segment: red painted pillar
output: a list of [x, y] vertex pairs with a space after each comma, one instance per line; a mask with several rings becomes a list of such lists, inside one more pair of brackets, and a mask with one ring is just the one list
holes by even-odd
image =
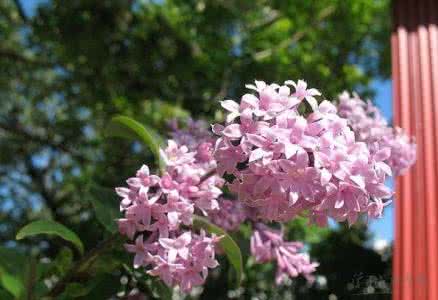
[[406, 129], [408, 133], [415, 136], [417, 141], [417, 162], [409, 173], [397, 179], [395, 208], [396, 212], [396, 223], [393, 276], [393, 300], [431, 299], [438, 300], [438, 171], [438, 11], [438, 0], [394, 0], [393, 5], [393, 29], [391, 38], [394, 112], [396, 125]]

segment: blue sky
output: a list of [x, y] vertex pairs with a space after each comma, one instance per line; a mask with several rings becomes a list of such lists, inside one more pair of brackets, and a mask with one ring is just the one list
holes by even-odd
[[[384, 115], [388, 120], [392, 120], [392, 97], [391, 82], [390, 80], [384, 81], [379, 80], [375, 80], [372, 84], [372, 88], [376, 91], [376, 98], [374, 99], [376, 104], [382, 111]], [[394, 214], [393, 204], [385, 209], [384, 215], [382, 219], [376, 220], [370, 222], [370, 230], [373, 232], [375, 240], [386, 240], [393, 241], [393, 228]], [[21, 2], [24, 10], [27, 15], [33, 15], [35, 10], [37, 6], [41, 3], [47, 2], [47, 0], [22, 0]]]
[[25, 14], [29, 16], [33, 15], [35, 10], [37, 6], [41, 3], [47, 2], [47, 0], [21, 0], [20, 2], [23, 7]]
[[[384, 81], [377, 80], [373, 82], [372, 86], [376, 93], [375, 101], [376, 105], [380, 108], [387, 120], [392, 120], [393, 113], [392, 104], [392, 85], [390, 80]], [[393, 240], [394, 218], [394, 211], [393, 204], [392, 204], [384, 210], [384, 215], [382, 219], [375, 220], [370, 222], [370, 229], [374, 234], [375, 239]]]

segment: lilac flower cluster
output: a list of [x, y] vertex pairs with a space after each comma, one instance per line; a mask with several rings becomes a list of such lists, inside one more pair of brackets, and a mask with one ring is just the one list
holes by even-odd
[[[279, 274], [277, 280], [278, 285], [285, 279], [288, 274], [292, 274], [292, 278], [302, 274], [308, 279], [312, 279], [311, 273], [315, 271], [317, 264], [312, 264], [308, 263], [308, 267], [306, 267], [306, 261], [309, 262], [309, 256], [304, 253], [297, 253], [302, 248], [302, 244], [298, 242], [283, 242], [279, 234], [275, 230], [271, 230], [267, 227], [259, 223], [255, 226], [259, 229], [255, 235], [264, 236], [270, 232], [272, 236], [276, 234], [280, 237], [274, 240], [273, 245], [279, 245], [280, 239], [282, 244], [281, 248], [288, 252], [292, 251], [293, 255], [286, 256], [282, 254], [274, 255], [271, 261], [274, 257], [279, 257]], [[213, 223], [229, 232], [235, 231], [239, 229], [240, 225], [249, 219], [254, 219], [254, 210], [246, 206], [243, 202], [234, 200], [220, 199], [219, 204], [219, 209], [209, 211], [208, 216], [209, 220]], [[197, 149], [200, 145], [213, 142], [211, 131], [207, 131], [202, 121], [194, 121], [190, 120], [185, 128], [181, 128], [173, 124], [171, 135], [174, 140], [180, 143], [189, 143], [192, 149]], [[287, 265], [295, 265], [301, 267], [295, 268], [296, 272], [291, 273], [284, 271]], [[257, 253], [252, 252], [257, 261]], [[276, 251], [274, 248], [272, 251]]]
[[[254, 85], [246, 85], [256, 94], [244, 94], [239, 104], [232, 100], [222, 101], [222, 107], [228, 111], [225, 125], [214, 124], [211, 131], [220, 137], [215, 138], [205, 122], [189, 120], [184, 128], [176, 122], [171, 123], [171, 138], [166, 149], [161, 154], [166, 166], [165, 171], [161, 176], [151, 175], [147, 166], [142, 166], [135, 176], [127, 180], [128, 187], [116, 188], [117, 194], [122, 197], [120, 208], [124, 215], [118, 222], [120, 232], [136, 242], [125, 245], [127, 251], [135, 254], [134, 267], [146, 267], [150, 275], [159, 276], [168, 286], [179, 286], [184, 293], [204, 283], [210, 269], [218, 265], [215, 256], [220, 250], [216, 245], [221, 238], [191, 229], [193, 214], [203, 214], [213, 223], [228, 231], [237, 231], [242, 223], [250, 221], [254, 231], [251, 238], [251, 252], [257, 263], [277, 261], [276, 283], [281, 284], [287, 277], [294, 278], [301, 274], [310, 281], [318, 264], [310, 261], [308, 254], [303, 253], [303, 243], [285, 241], [281, 231], [267, 227], [262, 221], [286, 222], [303, 213], [316, 223], [325, 227], [329, 218], [354, 223], [362, 213], [372, 218], [379, 218], [393, 193], [384, 184], [386, 177], [394, 174], [399, 175], [415, 162], [416, 145], [402, 130], [390, 128], [375, 106], [347, 93], [341, 94], [338, 108], [325, 100], [320, 103], [314, 98], [321, 95], [317, 89], [308, 88], [304, 81], [294, 82], [290, 80], [281, 85], [256, 81]], [[224, 199], [221, 189], [225, 182], [222, 177], [227, 178], [229, 191], [236, 195], [237, 200]]]
[[[170, 123], [171, 130], [170, 135], [174, 141], [181, 145], [186, 145], [191, 150], [197, 150], [200, 155], [212, 164], [216, 164], [212, 155], [215, 139], [207, 123], [202, 120], [195, 120], [189, 119], [183, 127], [179, 126], [177, 120], [172, 120]], [[246, 212], [241, 202], [221, 198], [219, 201], [219, 209], [209, 211], [208, 216], [209, 220], [223, 229], [227, 231], [236, 231], [242, 223], [246, 220]]]
[[319, 263], [311, 262], [308, 254], [300, 252], [304, 246], [301, 242], [292, 242], [284, 241], [282, 231], [272, 229], [260, 223], [257, 223], [251, 238], [251, 243], [250, 250], [257, 263], [263, 263], [270, 262], [275, 260], [277, 263], [276, 283], [279, 285], [288, 277], [294, 278], [301, 274], [309, 281], [311, 282], [315, 279], [312, 275]]
[[215, 167], [215, 162], [204, 156], [203, 150], [191, 151], [185, 146], [180, 146], [170, 139], [167, 148], [161, 153], [166, 164], [165, 172], [161, 177], [150, 174], [148, 167], [144, 165], [137, 171], [136, 176], [127, 180], [128, 187], [115, 188], [117, 193], [122, 198], [120, 208], [125, 217], [118, 221], [120, 232], [131, 239], [135, 239], [135, 243], [125, 245], [127, 251], [135, 253], [134, 267], [148, 267], [148, 273], [154, 276], [159, 276], [168, 286], [179, 286], [183, 292], [188, 292], [195, 286], [202, 285], [208, 273], [208, 269], [216, 267], [218, 263], [215, 259], [215, 247], [220, 238], [213, 235], [209, 236], [204, 232], [196, 233], [188, 228], [192, 223], [193, 214], [197, 211], [207, 214], [208, 212], [219, 208], [217, 199], [221, 195], [222, 179], [217, 176], [202, 177], [211, 169]]
[[[354, 133], [348, 125], [348, 121], [338, 115], [336, 107], [327, 101], [322, 101], [319, 105], [315, 97], [321, 94], [315, 89], [308, 89], [306, 83], [300, 79], [297, 83], [290, 80], [281, 85], [256, 81], [254, 85], [246, 85], [250, 89], [255, 90], [257, 94], [246, 94], [242, 96], [240, 104], [232, 100], [222, 101], [222, 107], [228, 111], [225, 126], [217, 124], [213, 126], [213, 132], [220, 136], [216, 142], [214, 156], [217, 162], [217, 171], [221, 176], [225, 173], [234, 176], [229, 185], [231, 191], [236, 193], [240, 201], [257, 211], [257, 215], [260, 219], [284, 222], [307, 210], [312, 220], [321, 225], [326, 224], [328, 216], [340, 221], [347, 220], [350, 224], [355, 222], [361, 213], [367, 213], [371, 217], [379, 216], [384, 205], [384, 199], [391, 197], [392, 193], [384, 184], [386, 176], [391, 174], [391, 168], [384, 162], [390, 155], [389, 149], [383, 148], [372, 154], [365, 143], [356, 141]], [[305, 109], [304, 100], [312, 111], [306, 115], [300, 112]]]
[[416, 146], [415, 141], [411, 138], [400, 128], [393, 128], [389, 126], [386, 120], [382, 115], [378, 108], [373, 105], [371, 101], [365, 102], [355, 93], [351, 96], [348, 92], [344, 92], [339, 97], [339, 115], [347, 119], [349, 124], [355, 133], [357, 140], [366, 143], [372, 153], [376, 153], [381, 149], [387, 148], [390, 149], [390, 155], [383, 161], [389, 165], [395, 175], [401, 175], [411, 166], [415, 163], [416, 157]]
[[225, 230], [230, 232], [238, 230], [240, 225], [247, 219], [247, 214], [245, 209], [240, 201], [223, 199], [221, 199], [219, 203], [219, 209], [214, 211], [210, 212], [208, 217], [213, 223]]
[[171, 129], [170, 134], [171, 138], [178, 144], [187, 146], [192, 151], [196, 149], [201, 145], [209, 144], [214, 145], [215, 140], [213, 135], [209, 128], [210, 127], [206, 121], [202, 120], [194, 120], [190, 118], [185, 122], [185, 126], [181, 127], [176, 119], [169, 121], [170, 129]]

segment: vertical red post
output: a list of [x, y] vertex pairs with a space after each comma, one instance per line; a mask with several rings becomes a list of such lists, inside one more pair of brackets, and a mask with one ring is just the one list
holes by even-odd
[[438, 192], [438, 80], [438, 4], [436, 0], [394, 0], [393, 5], [393, 29], [391, 38], [394, 114], [395, 125], [400, 126], [416, 137], [417, 143], [417, 162], [409, 173], [396, 180], [396, 224], [393, 275], [393, 300], [425, 299], [438, 300]]

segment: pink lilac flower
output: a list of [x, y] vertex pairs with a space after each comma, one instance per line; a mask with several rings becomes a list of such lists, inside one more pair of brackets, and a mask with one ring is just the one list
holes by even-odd
[[321, 93], [317, 90], [313, 88], [309, 89], [307, 89], [307, 84], [306, 82], [302, 80], [298, 80], [297, 84], [293, 80], [289, 80], [284, 83], [287, 84], [293, 85], [296, 91], [293, 95], [301, 100], [304, 99], [309, 103], [313, 110], [316, 110], [318, 106], [317, 100], [313, 97], [316, 96], [321, 96]]
[[[284, 85], [270, 84], [257, 80], [254, 85], [246, 85], [250, 89], [256, 91], [257, 95], [245, 94], [239, 103], [232, 100], [222, 101], [222, 107], [229, 112], [225, 125], [213, 125], [212, 130], [219, 137], [215, 145], [214, 157], [217, 163], [217, 171], [221, 175], [225, 173], [232, 175], [229, 185], [230, 190], [237, 194], [239, 200], [245, 205], [251, 207], [259, 219], [286, 222], [306, 210], [310, 211], [310, 216], [320, 224], [327, 223], [324, 219], [330, 217], [340, 221], [355, 222], [360, 214], [367, 213], [369, 209], [374, 209], [374, 202], [379, 203], [391, 196], [391, 192], [383, 185], [389, 168], [381, 156], [370, 150], [367, 144], [356, 140], [354, 133], [348, 125], [348, 120], [338, 115], [336, 107], [328, 101], [322, 101], [319, 106], [315, 97], [321, 95], [316, 89], [308, 88], [306, 83], [301, 80], [296, 83], [292, 81], [286, 81]], [[302, 101], [307, 101], [313, 110], [308, 114], [302, 114], [300, 108]], [[379, 215], [370, 212], [370, 216]], [[290, 86], [296, 90], [291, 92]]]
[[[172, 122], [172, 130], [170, 134], [178, 144], [182, 144], [186, 143], [190, 145], [188, 149], [197, 151], [196, 159], [200, 162], [204, 162], [203, 166], [208, 170], [216, 169], [216, 173], [221, 173], [220, 169], [226, 169], [226, 164], [218, 166], [213, 156], [214, 144], [216, 139], [205, 122], [201, 121], [194, 121], [189, 119], [185, 125], [179, 126], [177, 122]], [[241, 202], [222, 199], [219, 200], [217, 206], [205, 206], [203, 201], [198, 201], [198, 206], [205, 208], [204, 214], [215, 224], [228, 231], [236, 231], [242, 223], [246, 220], [246, 211]], [[217, 180], [223, 181], [216, 175], [206, 179], [206, 184], [210, 183], [210, 193], [215, 193], [218, 195], [222, 192], [215, 187], [223, 184], [216, 184]], [[221, 104], [231, 111], [238, 109], [238, 104], [231, 100], [225, 100]], [[230, 116], [230, 120], [240, 116], [240, 112], [234, 111], [234, 115]], [[218, 125], [215, 130], [223, 131], [223, 127]], [[208, 165], [204, 164], [208, 161]], [[240, 154], [236, 153], [237, 157]], [[208, 215], [205, 211], [208, 210]]]
[[224, 182], [221, 178], [215, 175], [203, 178], [215, 166], [215, 162], [212, 158], [212, 146], [196, 147], [192, 150], [185, 146], [181, 146], [170, 139], [167, 148], [160, 152], [166, 164], [165, 171], [161, 177], [150, 174], [148, 167], [144, 165], [136, 172], [136, 176], [127, 180], [128, 187], [115, 188], [117, 193], [121, 198], [120, 210], [124, 213], [124, 217], [118, 220], [120, 233], [131, 239], [135, 239], [134, 243], [124, 245], [127, 251], [134, 254], [134, 268], [145, 267], [152, 276], [159, 276], [168, 286], [179, 286], [184, 292], [188, 292], [195, 286], [202, 285], [207, 277], [208, 270], [217, 266], [215, 258], [216, 245], [220, 238], [213, 235], [209, 237], [203, 231], [197, 233], [190, 229], [195, 210], [205, 214], [219, 208], [218, 198], [221, 194], [221, 188]]
[[177, 144], [181, 145], [185, 145], [192, 151], [196, 150], [196, 149], [201, 143], [205, 143], [214, 144], [214, 138], [211, 133], [208, 123], [202, 120], [194, 120], [190, 118], [181, 126], [176, 119], [169, 121], [170, 129], [170, 136]]
[[218, 263], [215, 258], [216, 245], [220, 238], [213, 236], [208, 238], [203, 230], [199, 235], [189, 231], [173, 239], [159, 239], [160, 246], [163, 246], [151, 260], [154, 267], [148, 273], [154, 276], [159, 276], [164, 282], [170, 286], [179, 285], [183, 292], [189, 292], [195, 286], [203, 285], [208, 274], [208, 269], [217, 267]]
[[312, 282], [314, 278], [312, 274], [318, 265], [316, 262], [311, 262], [308, 254], [302, 252], [304, 245], [299, 242], [289, 242], [284, 240], [282, 231], [270, 228], [258, 222], [255, 226], [253, 234], [251, 238], [251, 254], [257, 263], [265, 263], [273, 261], [277, 261], [277, 267], [276, 282], [278, 286], [287, 278], [294, 278], [300, 275], [304, 276], [306, 279]]
[[140, 234], [136, 239], [134, 244], [126, 244], [125, 247], [126, 250], [131, 253], [135, 253], [134, 262], [134, 267], [137, 268], [141, 266], [147, 262], [150, 258], [149, 247], [150, 249], [152, 245], [148, 243], [144, 243], [143, 240], [143, 235]]
[[135, 234], [137, 231], [137, 224], [135, 220], [131, 219], [122, 218], [118, 220], [118, 226], [119, 232], [123, 235], [127, 236], [128, 238], [133, 239]]
[[189, 250], [187, 246], [190, 244], [191, 240], [191, 233], [189, 232], [185, 232], [178, 237], [174, 239], [166, 238], [160, 238], [159, 241], [160, 245], [168, 251], [168, 257], [170, 262], [174, 262], [176, 259], [178, 254], [182, 259], [187, 259], [189, 254], [188, 251]]
[[210, 212], [208, 217], [212, 222], [228, 232], [230, 232], [238, 230], [240, 225], [246, 220], [247, 216], [245, 209], [240, 201], [236, 201], [221, 199], [219, 203], [219, 209]]
[[383, 160], [390, 168], [395, 176], [405, 174], [407, 169], [415, 163], [416, 157], [416, 146], [415, 141], [406, 134], [402, 129], [389, 126], [387, 122], [377, 107], [373, 105], [370, 101], [366, 102], [361, 99], [354, 92], [352, 96], [347, 92], [343, 92], [339, 97], [339, 114], [348, 120], [349, 125], [352, 127], [358, 141], [366, 143], [372, 154], [376, 153], [380, 150], [385, 148], [389, 149], [389, 155]]

